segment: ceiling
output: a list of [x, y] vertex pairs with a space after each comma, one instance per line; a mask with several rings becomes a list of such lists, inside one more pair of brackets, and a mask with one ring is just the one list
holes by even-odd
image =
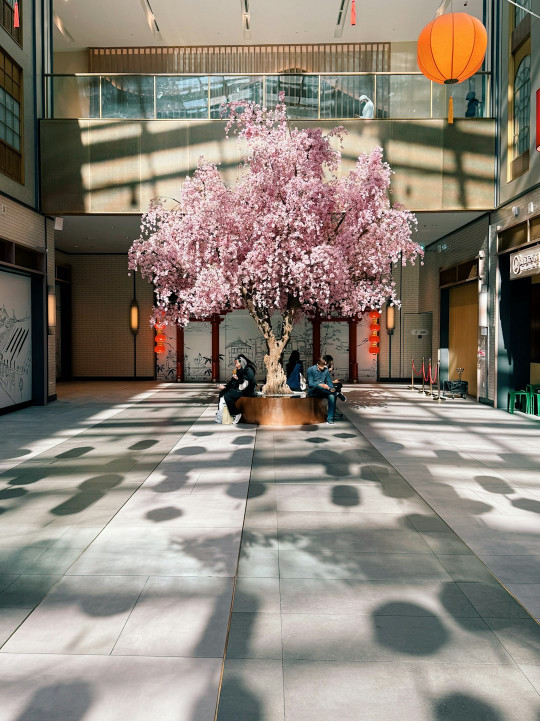
[[[56, 52], [76, 51], [91, 47], [214, 45], [379, 42], [394, 42], [415, 41], [424, 25], [432, 20], [441, 4], [441, 0], [416, 0], [412, 3], [405, 3], [401, 0], [356, 0], [357, 25], [350, 26], [350, 0], [203, 0], [89, 0], [54, 0], [54, 10], [58, 19], [54, 31], [54, 48]], [[482, 0], [455, 0], [452, 9], [482, 17]], [[335, 37], [338, 15], [342, 6], [345, 20], [341, 37]], [[244, 32], [242, 17], [246, 2], [249, 12], [250, 33]]]
[[[64, 216], [63, 230], [55, 232], [56, 249], [72, 254], [89, 253], [126, 253], [133, 241], [139, 237], [141, 215], [88, 215], [84, 216]], [[415, 240], [422, 245], [427, 246], [484, 214], [483, 212], [440, 212], [436, 213], [424, 212], [416, 213], [418, 221], [418, 231], [415, 235]]]

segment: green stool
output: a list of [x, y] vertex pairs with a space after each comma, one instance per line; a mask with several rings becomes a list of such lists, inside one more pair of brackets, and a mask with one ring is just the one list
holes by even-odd
[[525, 412], [528, 413], [530, 412], [530, 394], [526, 391], [508, 391], [507, 412], [514, 414], [516, 398], [521, 405], [521, 399], [525, 397]]
[[529, 412], [533, 415], [540, 415], [540, 396], [538, 395], [540, 392], [540, 384], [528, 384], [526, 387], [526, 391], [529, 395]]

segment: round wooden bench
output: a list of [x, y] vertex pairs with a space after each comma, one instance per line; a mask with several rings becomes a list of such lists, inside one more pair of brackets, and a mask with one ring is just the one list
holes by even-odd
[[276, 397], [256, 397], [242, 397], [236, 401], [236, 405], [242, 412], [242, 421], [259, 425], [278, 426], [288, 426], [320, 423], [326, 421], [327, 407], [325, 399], [307, 397], [303, 398], [282, 396]]

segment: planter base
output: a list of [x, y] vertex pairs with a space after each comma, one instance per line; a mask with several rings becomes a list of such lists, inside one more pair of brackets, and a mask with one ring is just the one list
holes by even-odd
[[244, 422], [267, 426], [288, 426], [323, 423], [326, 419], [327, 411], [326, 401], [320, 398], [264, 397], [244, 397], [237, 400], [236, 405], [242, 412]]

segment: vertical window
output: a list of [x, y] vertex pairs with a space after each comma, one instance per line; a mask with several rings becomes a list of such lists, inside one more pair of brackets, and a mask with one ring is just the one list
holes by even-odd
[[14, 12], [15, 0], [0, 0], [0, 25], [18, 44], [22, 46], [22, 6], [23, 0], [19, 0], [19, 28], [14, 28]]
[[514, 158], [516, 158], [529, 150], [530, 99], [530, 55], [526, 55], [521, 61], [516, 72], [514, 82], [513, 105]]
[[0, 47], [0, 172], [18, 181], [23, 182], [22, 144], [22, 69]]
[[531, 9], [531, 4], [530, 0], [519, 0], [519, 5], [522, 7], [514, 6], [514, 27], [517, 27], [521, 22], [528, 14], [526, 11]]

